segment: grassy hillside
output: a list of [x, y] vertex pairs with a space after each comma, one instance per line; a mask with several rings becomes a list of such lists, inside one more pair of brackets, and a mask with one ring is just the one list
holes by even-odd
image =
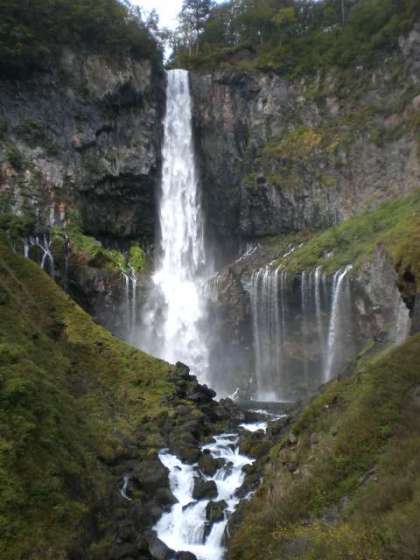
[[[408, 270], [419, 282], [420, 245], [417, 241], [420, 234], [420, 192], [393, 201], [383, 204], [375, 210], [366, 212], [311, 237], [308, 241], [304, 242], [305, 234], [301, 233], [297, 237], [296, 243], [303, 241], [302, 245], [285, 259], [278, 261], [287, 269], [295, 272], [307, 269], [311, 269], [321, 265], [326, 272], [332, 272], [351, 263], [356, 269], [368, 260], [378, 245], [384, 246], [393, 258], [396, 267], [402, 278]], [[294, 240], [292, 236], [286, 238], [286, 252], [288, 243]], [[280, 237], [280, 248], [284, 242]]]
[[[110, 478], [108, 465], [114, 464], [134, 440], [134, 434], [139, 425], [150, 425], [150, 439], [142, 441], [142, 454], [153, 450], [155, 438], [152, 420], [162, 412], [161, 397], [169, 391], [168, 365], [139, 352], [112, 337], [69, 299], [53, 281], [32, 262], [14, 254], [0, 240], [0, 557], [4, 560], [30, 559], [55, 560], [66, 557], [65, 551], [78, 549], [88, 532], [91, 539], [90, 519], [93, 509], [100, 510], [114, 481]], [[101, 536], [101, 527], [97, 526], [94, 531]]]
[[255, 499], [246, 506], [241, 525], [233, 532], [230, 560], [253, 560], [261, 558], [344, 560], [349, 559], [412, 559], [420, 557], [420, 534], [417, 527], [420, 514], [420, 373], [420, 335], [411, 338], [401, 347], [376, 357], [360, 365], [352, 377], [330, 383], [323, 394], [314, 399], [292, 426], [290, 433], [271, 451], [262, 488]]

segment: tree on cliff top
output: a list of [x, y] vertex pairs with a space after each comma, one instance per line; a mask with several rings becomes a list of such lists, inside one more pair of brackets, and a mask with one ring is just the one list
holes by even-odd
[[[178, 31], [180, 37], [175, 48], [175, 64], [189, 67], [239, 64], [247, 68], [272, 69], [297, 74], [312, 72], [331, 65], [344, 66], [369, 63], [377, 52], [395, 48], [399, 34], [409, 31], [420, 18], [420, 0], [229, 0], [213, 7], [203, 21], [200, 32], [192, 36], [193, 43], [186, 41], [182, 26]], [[235, 54], [246, 50], [254, 54], [246, 59]]]
[[45, 67], [46, 63], [58, 55], [64, 46], [86, 49], [114, 56], [130, 55], [137, 58], [148, 58], [158, 62], [162, 57], [156, 42], [142, 18], [140, 10], [115, 0], [0, 0], [0, 70], [3, 75], [18, 74]]
[[179, 16], [180, 26], [185, 43], [191, 56], [194, 47], [196, 55], [199, 51], [199, 37], [205, 26], [207, 20], [211, 11], [214, 6], [214, 2], [211, 0], [184, 0], [183, 2], [182, 9]]

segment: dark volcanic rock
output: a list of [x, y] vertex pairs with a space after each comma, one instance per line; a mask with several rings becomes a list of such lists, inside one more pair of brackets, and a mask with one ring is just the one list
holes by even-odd
[[155, 531], [150, 531], [147, 536], [149, 547], [149, 552], [151, 556], [154, 560], [169, 560], [175, 556], [175, 552], [167, 547], [167, 545], [160, 540], [156, 535]]
[[210, 525], [224, 520], [224, 513], [227, 507], [227, 503], [223, 500], [218, 502], [209, 502], [206, 508], [206, 517]]
[[213, 499], [217, 497], [218, 493], [216, 484], [213, 480], [207, 481], [200, 478], [196, 478], [195, 480], [193, 494], [193, 498], [197, 500], [206, 499]]
[[192, 553], [191, 552], [181, 551], [182, 552], [177, 552], [175, 558], [177, 560], [197, 560], [196, 556]]
[[209, 451], [205, 451], [201, 456], [198, 463], [199, 468], [202, 473], [207, 476], [211, 477], [215, 475], [217, 471], [224, 465], [224, 459], [217, 459], [212, 457]]

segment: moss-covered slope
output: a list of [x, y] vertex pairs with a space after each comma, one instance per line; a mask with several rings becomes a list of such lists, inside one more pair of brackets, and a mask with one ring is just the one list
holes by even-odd
[[108, 466], [115, 464], [133, 442], [136, 429], [141, 425], [144, 434], [150, 425], [150, 443], [145, 437], [141, 444], [143, 453], [150, 452], [154, 447], [153, 419], [162, 412], [161, 399], [170, 389], [168, 365], [139, 352], [112, 337], [69, 299], [53, 281], [32, 262], [14, 254], [0, 240], [0, 556], [3, 560], [66, 558], [69, 551], [86, 551], [90, 542], [103, 536], [101, 521], [106, 525], [106, 508], [104, 504], [113, 483]]
[[[419, 265], [420, 261], [419, 246], [416, 241], [420, 232], [420, 193], [416, 191], [414, 195], [402, 197], [395, 201], [383, 204], [375, 210], [363, 213], [323, 232], [312, 236], [308, 233], [302, 232], [295, 237], [291, 236], [272, 241], [274, 247], [278, 245], [280, 250], [284, 245], [286, 252], [291, 253], [285, 258], [278, 262], [293, 273], [321, 266], [327, 272], [333, 272], [341, 267], [351, 264], [356, 268], [365, 263], [379, 245], [383, 245], [391, 255], [397, 268], [410, 269], [413, 274], [420, 277]], [[300, 245], [293, 253], [286, 251], [291, 242]], [[309, 241], [305, 242], [305, 238], [311, 237]]]
[[368, 363], [360, 364], [352, 377], [330, 383], [323, 394], [314, 399], [295, 422], [286, 437], [272, 449], [266, 467], [264, 482], [256, 497], [244, 508], [242, 523], [234, 530], [230, 548], [230, 560], [253, 560], [257, 558], [287, 558], [336, 560], [353, 559], [412, 559], [420, 557], [420, 465], [419, 461], [420, 435], [420, 335], [408, 340], [402, 347], [373, 358]]

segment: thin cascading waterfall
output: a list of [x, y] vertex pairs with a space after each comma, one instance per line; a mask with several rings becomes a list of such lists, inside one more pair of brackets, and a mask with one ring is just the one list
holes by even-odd
[[211, 273], [206, 257], [202, 208], [195, 166], [192, 124], [192, 113], [188, 71], [172, 70], [167, 73], [167, 106], [164, 128], [162, 183], [159, 205], [160, 241], [160, 253], [152, 280], [152, 286], [145, 306], [139, 344], [145, 350], [170, 362], [183, 361], [199, 376], [201, 381], [205, 380], [208, 367], [208, 351], [205, 334], [206, 320], [206, 302], [203, 288], [206, 277]]
[[311, 392], [338, 373], [352, 349], [351, 300], [350, 285], [346, 280], [352, 267], [349, 266], [336, 272], [332, 278], [323, 273], [321, 267], [291, 277], [287, 272], [269, 265], [256, 271], [252, 274], [249, 286], [254, 344], [254, 351], [256, 390], [253, 397], [258, 400], [288, 400], [298, 398]]
[[396, 316], [395, 334], [394, 335], [395, 343], [398, 345], [402, 344], [409, 336], [411, 327], [411, 323], [410, 312], [404, 301], [399, 297], [399, 301]]
[[281, 302], [281, 285], [283, 281], [282, 273], [277, 269], [268, 266], [255, 272], [251, 278], [250, 293], [255, 356], [255, 373], [257, 389], [257, 399], [263, 401], [278, 400], [279, 397], [277, 387], [282, 387], [282, 375], [283, 371], [282, 356], [282, 337], [284, 320]]
[[138, 284], [137, 277], [133, 269], [128, 272], [122, 272], [123, 282], [124, 280], [125, 304], [125, 310], [127, 325], [127, 338], [130, 343], [135, 343], [135, 331], [137, 323], [137, 286]]
[[341, 317], [341, 299], [344, 292], [345, 282], [347, 276], [353, 268], [349, 265], [335, 273], [333, 281], [332, 298], [332, 302], [326, 354], [326, 364], [324, 372], [324, 381], [327, 382], [331, 380], [334, 372], [333, 370], [337, 353], [337, 340], [339, 336], [339, 331], [338, 333]]
[[25, 258], [31, 258], [31, 249], [34, 247], [38, 248], [41, 252], [41, 259], [39, 264], [42, 270], [44, 270], [54, 277], [55, 273], [55, 267], [54, 258], [52, 252], [52, 240], [46, 233], [42, 236], [31, 236], [23, 240], [24, 254]]
[[323, 321], [322, 316], [322, 290], [324, 283], [325, 285], [324, 278], [322, 273], [322, 269], [319, 265], [316, 269], [314, 273], [315, 295], [315, 299], [316, 319], [319, 342], [319, 345], [321, 349], [321, 363], [323, 370], [325, 367], [325, 338]]
[[307, 273], [303, 270], [301, 277], [301, 301], [302, 323], [302, 349], [303, 371], [303, 375], [306, 387], [309, 385], [309, 366], [307, 357], [308, 347], [308, 339], [309, 335], [308, 330], [308, 319], [309, 313], [308, 304], [309, 304], [308, 300], [309, 298], [307, 282]]

